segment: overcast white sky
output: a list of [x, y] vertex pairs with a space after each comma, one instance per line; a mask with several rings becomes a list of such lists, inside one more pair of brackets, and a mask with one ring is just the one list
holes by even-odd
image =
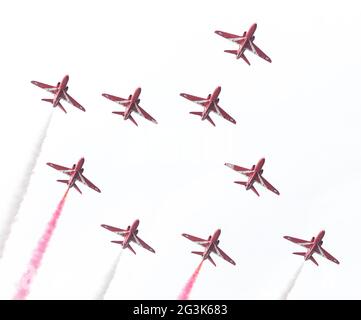
[[[46, 225], [65, 191], [64, 185], [55, 182], [64, 176], [44, 164], [49, 161], [68, 166], [85, 156], [85, 175], [103, 191], [99, 194], [81, 184], [82, 196], [71, 189], [58, 225], [31, 289], [29, 299], [94, 299], [121, 248], [109, 242], [120, 238], [99, 227], [103, 223], [125, 228], [139, 217], [139, 236], [156, 250], [155, 256], [135, 245], [136, 257], [128, 250], [122, 253], [114, 280], [106, 294], [106, 299], [175, 299], [198, 264], [200, 257], [189, 253], [200, 248], [180, 235], [184, 232], [205, 238], [221, 227], [220, 247], [237, 262], [235, 267], [215, 256], [216, 268], [206, 261], [192, 292], [192, 299], [278, 299], [303, 259], [290, 253], [301, 249], [281, 237], [288, 235], [309, 239], [325, 228], [324, 247], [342, 263], [338, 266], [318, 256], [319, 268], [307, 262], [289, 298], [295, 299], [360, 299], [361, 274], [360, 228], [361, 200], [360, 139], [361, 9], [359, 1], [155, 1], [38, 1], [4, 1], [0, 5], [0, 27], [2, 31], [0, 70], [1, 101], [0, 138], [2, 176], [0, 182], [0, 233], [8, 214], [10, 205], [45, 124], [53, 109], [40, 99], [51, 96], [31, 84], [31, 79], [54, 85], [69, 73], [69, 93], [88, 110], [84, 113], [64, 102], [68, 115], [56, 108], [27, 193], [0, 262], [0, 299], [12, 299], [17, 284]], [[222, 51], [237, 46], [213, 33], [216, 29], [241, 35], [254, 21], [258, 23], [255, 43], [274, 61], [270, 64], [248, 52], [251, 67]], [[189, 113], [200, 109], [178, 95], [183, 92], [205, 97], [218, 85], [222, 86], [220, 104], [237, 122], [236, 127], [215, 115], [216, 128]], [[279, 197], [259, 186], [260, 198], [232, 182], [244, 178], [223, 165], [226, 161], [248, 167], [265, 156], [264, 176], [282, 193]], [[142, 87], [141, 106], [159, 122], [158, 126], [138, 117], [139, 128], [110, 112], [121, 109], [100, 95], [104, 92], [126, 97], [138, 86]]]

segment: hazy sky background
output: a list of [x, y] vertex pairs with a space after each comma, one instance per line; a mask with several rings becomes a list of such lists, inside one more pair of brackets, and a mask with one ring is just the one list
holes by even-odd
[[[325, 228], [324, 247], [341, 262], [338, 266], [318, 256], [319, 268], [307, 261], [289, 299], [360, 299], [361, 274], [360, 228], [361, 200], [360, 140], [361, 8], [359, 1], [147, 1], [51, 1], [13, 1], [0, 3], [0, 26], [2, 33], [0, 68], [1, 102], [0, 137], [2, 176], [0, 182], [0, 233], [23, 174], [49, 116], [53, 113], [45, 141], [26, 195], [14, 224], [0, 264], [0, 299], [10, 299], [37, 243], [66, 188], [55, 180], [66, 177], [44, 164], [48, 161], [69, 166], [85, 156], [84, 175], [102, 190], [101, 195], [81, 184], [82, 196], [72, 189], [30, 293], [29, 299], [94, 299], [121, 248], [109, 241], [121, 239], [99, 226], [103, 223], [125, 228], [136, 219], [140, 219], [139, 236], [157, 251], [153, 254], [135, 245], [136, 257], [128, 249], [121, 255], [115, 277], [105, 299], [175, 299], [198, 264], [201, 257], [189, 253], [202, 248], [180, 236], [184, 232], [204, 238], [221, 228], [220, 247], [237, 263], [235, 267], [215, 256], [216, 268], [206, 261], [191, 294], [192, 299], [278, 299], [290, 279], [302, 262], [301, 258], [290, 253], [303, 249], [281, 238], [286, 235], [309, 239]], [[237, 46], [213, 33], [216, 29], [241, 35], [254, 22], [258, 23], [255, 42], [272, 60], [271, 64], [248, 52], [251, 67], [223, 51]], [[215, 127], [188, 112], [202, 110], [178, 95], [183, 92], [205, 97], [218, 85], [222, 86], [219, 104], [238, 122], [236, 126], [214, 115]], [[245, 178], [223, 165], [228, 161], [248, 168], [262, 157], [266, 157], [264, 176], [281, 192], [280, 197], [258, 186], [261, 197], [232, 182]], [[135, 115], [139, 128], [110, 112], [123, 109], [100, 95], [105, 92], [126, 98], [138, 86], [142, 87], [140, 105], [158, 121], [158, 126]], [[40, 100], [52, 96], [31, 84], [31, 79], [54, 85], [69, 73], [69, 93], [87, 109], [85, 113], [64, 102], [68, 115]]]

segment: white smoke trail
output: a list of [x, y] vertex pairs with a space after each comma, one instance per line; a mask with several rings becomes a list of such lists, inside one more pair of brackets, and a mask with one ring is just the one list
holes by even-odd
[[96, 296], [95, 300], [104, 300], [105, 294], [106, 294], [111, 283], [115, 275], [115, 274], [117, 267], [122, 251], [120, 251], [112, 266], [107, 274], [106, 275], [103, 284], [98, 293]]
[[302, 263], [299, 268], [298, 268], [293, 276], [290, 280], [286, 288], [280, 298], [280, 300], [287, 300], [288, 296], [294, 287], [295, 284], [302, 270], [304, 263], [303, 261]]
[[48, 118], [43, 128], [40, 133], [38, 140], [34, 148], [30, 158], [24, 171], [20, 182], [17, 188], [15, 193], [12, 198], [2, 229], [0, 229], [0, 260], [3, 254], [6, 242], [10, 235], [11, 231], [11, 227], [14, 221], [22, 203], [27, 191], [33, 171], [36, 165], [37, 160], [41, 152], [44, 141], [46, 137], [47, 131], [50, 124], [53, 112], [51, 113]]

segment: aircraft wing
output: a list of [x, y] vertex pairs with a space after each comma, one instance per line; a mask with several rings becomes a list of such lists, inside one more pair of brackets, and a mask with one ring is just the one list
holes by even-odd
[[337, 264], [339, 264], [339, 261], [335, 258], [323, 248], [322, 247], [322, 246], [317, 245], [315, 252], [319, 254], [329, 260]]
[[134, 242], [138, 243], [137, 244], [145, 249], [149, 250], [150, 252], [155, 253], [155, 250], [152, 248], [136, 235], [134, 235], [133, 238], [134, 238]]
[[157, 124], [157, 121], [151, 116], [143, 109], [137, 104], [135, 104], [136, 108], [134, 110], [140, 115], [146, 119], [156, 124]]
[[110, 100], [123, 105], [127, 105], [129, 102], [129, 100], [123, 98], [108, 94], [104, 93], [102, 95], [106, 98]]
[[207, 246], [209, 243], [209, 241], [204, 239], [200, 238], [187, 234], [183, 233], [185, 234], [182, 234], [182, 236], [186, 237], [186, 238], [203, 246]]
[[185, 98], [193, 102], [201, 105], [205, 107], [209, 101], [209, 99], [207, 99], [199, 97], [184, 93], [181, 93], [180, 95]]
[[123, 236], [127, 234], [130, 231], [122, 229], [111, 226], [104, 224], [101, 225], [101, 226], [106, 229], [110, 231], [118, 234]]
[[218, 115], [220, 115], [220, 116], [234, 124], [236, 124], [236, 121], [227, 113], [217, 104], [215, 104], [215, 108]]
[[222, 250], [217, 246], [215, 246], [215, 251], [217, 255], [218, 255], [225, 260], [230, 263], [234, 265], [236, 265], [236, 263]]
[[94, 185], [90, 180], [86, 178], [83, 174], [79, 173], [79, 178], [77, 180], [81, 182], [92, 189], [100, 193], [101, 192], [99, 188]]
[[245, 37], [221, 31], [216, 30], [215, 33], [233, 42], [235, 42], [239, 44], [242, 44], [245, 38]]
[[258, 177], [257, 182], [258, 182], [263, 186], [269, 190], [273, 192], [278, 195], [280, 194], [278, 190], [271, 185], [262, 175], [258, 175]]
[[57, 170], [61, 171], [66, 174], [71, 175], [74, 171], [74, 169], [70, 168], [69, 168], [62, 166], [52, 163], [49, 162], [46, 164], [53, 168]]
[[258, 47], [252, 42], [249, 42], [249, 46], [248, 44], [247, 49], [251, 51], [255, 54], [257, 55], [263, 59], [269, 62], [272, 62], [272, 60]]
[[85, 112], [86, 111], [84, 107], [82, 106], [73, 98], [66, 92], [64, 92], [64, 96], [66, 101], [79, 109]]
[[312, 242], [311, 241], [307, 241], [305, 240], [292, 237], [288, 236], [284, 236], [284, 238], [290, 241], [302, 246], [306, 248], [310, 248], [312, 244]]
[[247, 176], [248, 177], [255, 171], [250, 169], [249, 169], [232, 164], [228, 163], [225, 163], [226, 166]]
[[35, 81], [31, 81], [31, 83], [47, 91], [54, 93], [57, 91], [57, 87], [49, 85], [39, 82]]

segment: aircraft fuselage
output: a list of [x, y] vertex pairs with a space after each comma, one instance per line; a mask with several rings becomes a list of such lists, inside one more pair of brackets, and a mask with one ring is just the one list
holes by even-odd
[[58, 87], [58, 89], [56, 93], [55, 94], [53, 101], [53, 107], [56, 107], [60, 101], [61, 97], [62, 99], [63, 92], [65, 89], [69, 80], [69, 76], [67, 74], [62, 80]]
[[265, 158], [261, 158], [263, 159], [260, 159], [254, 169], [254, 172], [249, 178], [246, 185], [246, 190], [249, 190], [253, 185], [256, 180], [257, 176], [262, 173], [261, 172], [262, 168], [265, 162]]
[[135, 233], [137, 229], [139, 224], [139, 220], [138, 219], [134, 221], [130, 228], [128, 233], [124, 238], [123, 244], [123, 248], [126, 248], [128, 246], [131, 239], [131, 238]]
[[74, 172], [70, 178], [68, 183], [69, 187], [73, 187], [83, 166], [84, 162], [85, 161], [83, 157], [78, 161], [74, 169]]
[[320, 244], [325, 234], [325, 232], [323, 229], [317, 236], [314, 241], [313, 245], [309, 248], [305, 255], [305, 260], [308, 260], [312, 256], [316, 249]]
[[130, 100], [129, 105], [126, 110], [124, 114], [124, 120], [127, 120], [129, 117], [133, 109], [135, 104], [138, 99], [141, 92], [141, 88], [137, 88], [132, 96]]
[[218, 230], [216, 230], [210, 240], [210, 242], [203, 255], [203, 260], [207, 259], [211, 252], [215, 252], [215, 247], [217, 244], [218, 239], [220, 235], [221, 231], [219, 228]]
[[215, 109], [215, 105], [217, 102], [218, 97], [221, 91], [221, 87], [219, 85], [214, 91], [209, 99], [208, 105], [206, 107], [202, 115], [202, 120], [205, 120], [208, 116], [211, 111], [212, 111], [212, 106], [214, 110]]
[[257, 24], [255, 23], [253, 24], [252, 24], [248, 31], [247, 31], [245, 36], [246, 38], [244, 42], [240, 45], [238, 50], [237, 51], [237, 56], [236, 54], [237, 59], [241, 58], [241, 57], [246, 49], [248, 42], [252, 39], [257, 27]]

